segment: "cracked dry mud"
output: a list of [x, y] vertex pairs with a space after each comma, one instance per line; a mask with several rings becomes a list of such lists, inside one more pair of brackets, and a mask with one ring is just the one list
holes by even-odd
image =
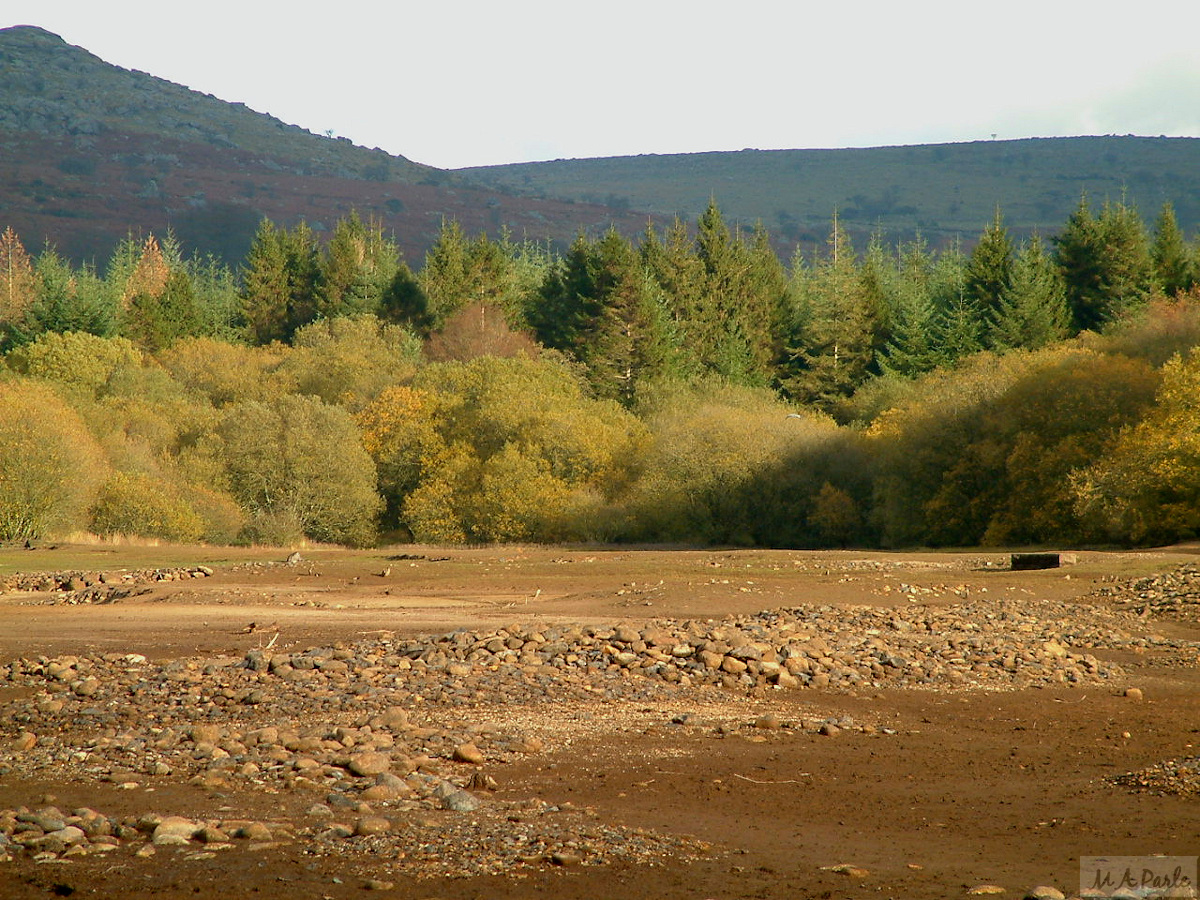
[[512, 548], [357, 552], [311, 549], [298, 556], [177, 547], [178, 560], [121, 568], [121, 553], [55, 550], [0, 555], [0, 896], [349, 897], [371, 891], [394, 897], [960, 897], [995, 885], [1016, 898], [1042, 885], [1077, 894], [1081, 855], [1196, 855], [1200, 662], [1194, 547], [1141, 553], [1082, 553], [1076, 566], [1038, 572], [1008, 572], [1004, 555]]

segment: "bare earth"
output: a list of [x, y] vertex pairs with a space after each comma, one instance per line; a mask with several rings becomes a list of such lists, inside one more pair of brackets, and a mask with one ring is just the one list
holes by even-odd
[[[1200, 550], [1191, 546], [1136, 553], [1081, 552], [1075, 564], [1047, 571], [1011, 572], [1006, 554], [516, 548], [456, 549], [413, 547], [357, 552], [315, 548], [288, 566], [285, 552], [156, 547], [150, 565], [207, 566], [212, 576], [143, 585], [112, 602], [72, 603], [70, 593], [20, 590], [0, 593], [0, 837], [0, 899], [56, 896], [146, 898], [312, 897], [495, 898], [959, 898], [985, 884], [1018, 898], [1039, 884], [1078, 894], [1080, 856], [1200, 853], [1200, 794], [1192, 790], [1141, 790], [1113, 778], [1200, 755], [1200, 626], [1194, 609], [1141, 608], [1097, 591], [1198, 561]], [[403, 641], [452, 631], [533, 633], [582, 624], [604, 641], [612, 629], [713, 628], [769, 610], [833, 608], [833, 618], [884, 608], [900, 617], [965, 608], [987, 628], [1010, 614], [985, 612], [992, 601], [1095, 618], [1121, 637], [1081, 646], [1078, 627], [1060, 640], [1083, 675], [1078, 681], [1044, 678], [1018, 646], [1012, 663], [920, 684], [893, 675], [782, 687], [742, 678], [674, 683], [619, 660], [614, 636], [610, 666], [560, 681], [527, 666], [519, 695], [495, 686], [508, 668], [388, 670]], [[140, 737], [154, 719], [177, 736], [189, 702], [207, 702], [205, 717], [248, 744], [247, 731], [272, 720], [272, 699], [253, 707], [205, 694], [207, 676], [276, 691], [283, 682], [244, 660], [299, 655], [318, 647], [340, 648], [351, 662], [380, 648], [359, 694], [312, 690], [313, 722], [275, 722], [300, 732], [306, 724], [360, 728], [383, 705], [403, 707], [411, 723], [395, 737], [398, 774], [463, 787], [480, 802], [472, 811], [443, 810], [423, 795], [336, 807], [318, 825], [310, 810], [344, 779], [333, 743], [313, 751], [314, 768], [280, 750], [278, 771], [203, 770], [199, 738], [177, 740], [169, 772], [155, 773]], [[51, 807], [69, 816], [84, 807], [136, 828], [102, 851], [44, 852], [12, 842], [26, 828], [16, 816]], [[0, 550], [0, 574], [131, 568], [126, 552], [106, 548]], [[63, 657], [94, 659], [99, 673], [135, 654], [145, 681], [82, 700], [43, 672]], [[266, 822], [273, 838], [154, 846], [144, 819], [150, 815], [183, 817], [230, 833], [235, 822]], [[171, 671], [193, 672], [196, 692], [167, 710], [154, 678]], [[477, 735], [484, 761], [455, 761], [449, 751], [458, 734]], [[386, 820], [380, 834], [332, 835], [328, 828], [373, 816]], [[407, 683], [420, 670], [424, 685], [461, 678], [474, 688], [456, 693]], [[540, 852], [505, 849], [518, 837]]]

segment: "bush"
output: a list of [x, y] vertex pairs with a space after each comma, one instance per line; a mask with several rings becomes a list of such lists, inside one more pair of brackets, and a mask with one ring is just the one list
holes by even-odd
[[121, 535], [160, 539], [177, 543], [188, 543], [200, 540], [205, 530], [203, 520], [175, 486], [145, 474], [117, 472], [113, 474], [104, 486], [90, 511], [91, 529], [102, 536]]
[[81, 526], [106, 472], [107, 463], [101, 450], [77, 414], [48, 387], [21, 380], [0, 382], [0, 540], [25, 540], [59, 536]]
[[313, 398], [289, 396], [269, 404], [254, 402], [231, 406], [217, 431], [232, 493], [249, 516], [246, 537], [255, 541], [286, 544], [304, 537], [327, 542], [364, 545], [375, 539], [376, 520], [382, 504], [376, 490], [376, 468], [363, 446], [357, 427], [348, 413]]

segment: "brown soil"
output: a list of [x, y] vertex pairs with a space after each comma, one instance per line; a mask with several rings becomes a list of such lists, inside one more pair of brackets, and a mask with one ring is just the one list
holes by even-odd
[[[1136, 793], [1110, 783], [1110, 776], [1197, 754], [1200, 737], [1200, 672], [1195, 655], [1149, 653], [1114, 658], [1128, 674], [1120, 684], [993, 691], [796, 689], [753, 696], [726, 690], [715, 708], [604, 707], [576, 712], [587, 735], [490, 770], [504, 800], [535, 798], [588, 810], [601, 822], [706, 842], [699, 859], [662, 858], [652, 865], [522, 866], [503, 876], [427, 879], [391, 874], [381, 896], [413, 898], [531, 897], [788, 898], [964, 897], [976, 884], [997, 884], [1017, 898], [1036, 884], [1077, 891], [1080, 856], [1198, 853], [1200, 813], [1195, 797]], [[369, 552], [312, 550], [293, 567], [225, 554], [210, 578], [160, 585], [108, 605], [70, 605], [36, 593], [0, 594], [0, 661], [96, 651], [144, 654], [152, 659], [241, 655], [274, 637], [276, 650], [358, 639], [385, 631], [406, 635], [525, 622], [614, 623], [661, 617], [701, 619], [811, 603], [905, 605], [916, 591], [922, 602], [952, 604], [983, 591], [1071, 601], [1104, 584], [1196, 561], [1196, 547], [1138, 553], [1082, 553], [1076, 565], [1054, 570], [1012, 573], [1003, 554], [500, 548], [461, 550], [406, 548]], [[0, 864], [0, 897], [359, 897], [377, 869], [363, 856], [311, 855], [298, 843], [204, 859], [203, 854], [105, 857], [39, 863], [24, 855]], [[62, 809], [88, 806], [112, 815], [146, 810], [217, 816], [230, 799], [183, 782], [130, 791], [103, 782], [38, 783], [17, 772], [0, 779], [0, 808], [40, 805], [49, 794]], [[751, 722], [766, 712], [782, 720], [849, 715], [880, 730], [824, 736], [797, 729], [708, 728], [717, 721]], [[52, 551], [0, 556], [37, 572], [57, 569]], [[270, 815], [278, 797], [237, 797], [238, 815]], [[1200, 641], [1195, 623], [1163, 620], [1163, 634]], [[691, 713], [701, 727], [673, 728], [671, 717]], [[204, 550], [180, 549], [188, 564], [203, 561]], [[114, 567], [113, 555], [96, 552], [96, 566]], [[1144, 700], [1122, 696], [1127, 686], [1142, 688]], [[20, 729], [4, 723], [0, 740], [9, 741]], [[471, 717], [504, 716], [505, 710], [475, 710]], [[845, 863], [866, 871], [848, 875], [832, 869]], [[0, 702], [12, 696], [0, 682]]]

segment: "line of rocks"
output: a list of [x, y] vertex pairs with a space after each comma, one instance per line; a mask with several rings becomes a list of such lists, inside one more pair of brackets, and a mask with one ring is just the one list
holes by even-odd
[[1200, 795], [1200, 755], [1164, 761], [1145, 768], [1111, 777], [1112, 783], [1126, 787], [1138, 792], [1144, 792], [1161, 795], [1172, 795], [1195, 796]]
[[214, 573], [209, 566], [196, 566], [114, 571], [91, 571], [69, 570], [52, 572], [16, 573], [0, 578], [0, 593], [15, 592], [50, 594], [54, 595], [34, 602], [57, 604], [111, 603], [129, 596], [135, 588], [157, 583], [170, 582], [209, 577]]
[[1200, 623], [1200, 566], [1188, 562], [1166, 573], [1122, 581], [1100, 587], [1094, 595], [1142, 617], [1156, 616]]
[[18, 853], [28, 853], [36, 862], [109, 854], [124, 848], [144, 857], [152, 854], [155, 847], [205, 845], [210, 849], [224, 849], [243, 839], [251, 848], [293, 839], [285, 825], [245, 820], [219, 820], [199, 821], [177, 816], [166, 816], [155, 813], [121, 817], [106, 815], [90, 808], [79, 808], [66, 813], [51, 805], [36, 808], [0, 809], [0, 861], [10, 861]]

